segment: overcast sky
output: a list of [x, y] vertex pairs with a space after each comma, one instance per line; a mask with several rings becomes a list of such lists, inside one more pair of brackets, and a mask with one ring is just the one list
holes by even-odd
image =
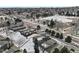
[[70, 6], [68, 7], [73, 6], [79, 6], [79, 0], [0, 0], [0, 7], [67, 7]]

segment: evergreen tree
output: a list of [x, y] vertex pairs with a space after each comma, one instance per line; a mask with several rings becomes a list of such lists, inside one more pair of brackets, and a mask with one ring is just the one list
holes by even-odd
[[25, 50], [24, 48], [23, 53], [27, 53], [26, 48]]
[[7, 25], [10, 26], [10, 22], [8, 21], [7, 20]]
[[49, 14], [45, 13], [41, 16], [43, 17], [47, 17], [48, 15]]
[[35, 48], [34, 47], [35, 53], [39, 53], [39, 48]]
[[46, 29], [45, 32], [48, 32], [50, 30]]
[[70, 53], [70, 52], [67, 47], [63, 47], [60, 52], [63, 53]]
[[66, 16], [70, 16], [69, 11], [68, 13], [67, 11]]
[[48, 33], [51, 34], [51, 30], [49, 30]]
[[79, 11], [77, 11], [77, 16], [79, 16]]
[[39, 47], [37, 38], [33, 38], [34, 42], [33, 40], [34, 43], [34, 47], [35, 53], [39, 53]]
[[44, 31], [47, 32], [49, 35], [51, 32], [51, 30], [47, 29]]
[[60, 39], [63, 39], [63, 34], [61, 32], [60, 37]]
[[56, 23], [52, 20], [51, 19], [50, 24], [47, 25], [52, 28], [53, 28], [53, 27], [55, 24]]
[[37, 28], [38, 31], [40, 29], [40, 25], [38, 25]]
[[40, 14], [36, 14], [36, 18], [39, 18], [41, 15]]
[[72, 48], [71, 51], [75, 52], [74, 48], [73, 50]]
[[57, 48], [55, 48], [53, 52], [54, 53], [59, 53], [59, 49]]
[[55, 31], [51, 31], [51, 36], [54, 36], [55, 35]]
[[68, 36], [65, 38], [65, 42], [71, 43], [72, 39], [70, 36]]
[[60, 37], [60, 34], [58, 33], [57, 32], [55, 37], [58, 38]]

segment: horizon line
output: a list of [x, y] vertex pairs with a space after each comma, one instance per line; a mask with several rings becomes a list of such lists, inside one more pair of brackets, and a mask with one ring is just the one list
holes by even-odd
[[58, 7], [50, 6], [25, 6], [27, 7], [23, 6], [15, 6], [17, 7], [13, 6], [7, 6], [9, 7], [6, 6], [4, 7], [0, 7], [1, 8], [70, 8], [75, 7], [79, 7], [79, 6], [56, 6]]

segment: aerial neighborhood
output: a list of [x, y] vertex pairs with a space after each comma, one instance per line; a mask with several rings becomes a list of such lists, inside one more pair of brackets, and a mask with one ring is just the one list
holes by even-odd
[[62, 7], [58, 8], [50, 7], [48, 8], [0, 8], [0, 53], [79, 53], [79, 7]]

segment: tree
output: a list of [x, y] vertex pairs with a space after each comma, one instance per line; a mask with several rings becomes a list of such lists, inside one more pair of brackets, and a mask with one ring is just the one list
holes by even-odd
[[60, 34], [58, 33], [57, 32], [55, 37], [58, 38], [60, 37]]
[[40, 25], [38, 25], [37, 28], [38, 31], [40, 29]]
[[43, 25], [47, 24], [45, 23], [47, 22], [43, 21]]
[[7, 37], [6, 40], [9, 41], [11, 40]]
[[36, 18], [39, 18], [41, 15], [40, 14], [36, 14]]
[[38, 42], [37, 38], [34, 37], [33, 40], [34, 43], [34, 47], [35, 53], [39, 53]]
[[43, 41], [51, 40], [50, 39], [50, 38], [51, 37], [47, 36], [43, 38], [42, 37]]
[[63, 39], [63, 34], [61, 32], [60, 37], [60, 39]]
[[47, 29], [44, 31], [50, 34], [51, 32], [51, 30]]
[[50, 24], [48, 22], [47, 26], [50, 27]]
[[55, 24], [56, 23], [52, 20], [51, 19], [50, 24], [47, 25], [52, 28], [53, 28], [53, 27]]
[[41, 16], [43, 17], [47, 17], [48, 15], [49, 14], [45, 13]]
[[70, 52], [67, 47], [63, 47], [60, 52], [63, 53], [70, 53]]
[[54, 53], [59, 53], [59, 49], [57, 48], [55, 48], [53, 52]]
[[16, 51], [13, 52], [16, 53], [20, 52], [20, 50], [16, 50]]
[[46, 29], [45, 32], [48, 32], [50, 30]]
[[54, 36], [55, 35], [55, 31], [51, 31], [51, 36]]
[[27, 53], [26, 48], [25, 50], [24, 48], [23, 53]]
[[38, 48], [34, 48], [35, 52], [35, 53], [39, 53], [39, 49]]
[[12, 14], [10, 10], [9, 9], [7, 14], [10, 15]]
[[79, 16], [79, 11], [77, 11], [77, 16]]
[[38, 45], [38, 41], [37, 38], [33, 37], [33, 40], [34, 44]]
[[7, 20], [7, 25], [10, 26], [10, 22], [8, 21]]
[[42, 38], [43, 41], [46, 41], [46, 38]]
[[51, 30], [48, 30], [48, 34], [52, 33], [51, 32]]
[[72, 39], [70, 36], [68, 36], [65, 38], [65, 42], [70, 43], [71, 43]]
[[70, 13], [68, 12], [67, 11], [66, 16], [70, 16]]
[[74, 48], [73, 50], [72, 48], [71, 51], [75, 52]]
[[45, 37], [46, 41], [49, 40], [51, 39], [49, 38], [51, 37], [47, 36]]
[[15, 21], [17, 23], [23, 21], [18, 18], [16, 18]]

